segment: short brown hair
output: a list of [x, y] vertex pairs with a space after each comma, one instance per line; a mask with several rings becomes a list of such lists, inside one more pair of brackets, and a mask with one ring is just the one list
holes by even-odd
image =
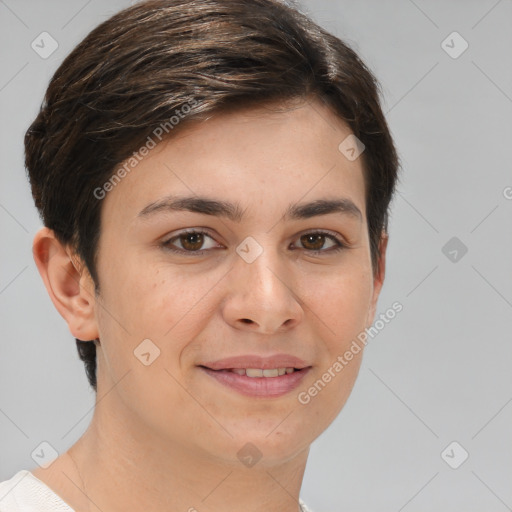
[[[373, 271], [378, 268], [380, 238], [388, 223], [388, 212], [398, 174], [398, 157], [380, 105], [378, 82], [355, 52], [339, 39], [327, 32], [302, 13], [278, 0], [149, 0], [123, 10], [98, 26], [70, 53], [52, 77], [39, 113], [25, 135], [26, 164], [34, 200], [45, 226], [53, 230], [60, 243], [72, 246], [85, 263], [99, 292], [95, 258], [99, 239], [101, 202], [93, 194], [113, 176], [115, 168], [130, 157], [158, 127], [168, 123], [168, 137], [187, 124], [227, 109], [312, 97], [323, 100], [366, 146], [363, 156], [369, 238]], [[88, 340], [76, 340], [78, 352], [85, 365], [89, 382], [96, 391], [96, 345]], [[178, 111], [183, 112], [186, 104], [187, 113], [171, 132], [170, 119]]]

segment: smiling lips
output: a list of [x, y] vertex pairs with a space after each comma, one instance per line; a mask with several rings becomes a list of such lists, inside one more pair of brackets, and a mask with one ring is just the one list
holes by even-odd
[[250, 378], [261, 377], [276, 377], [292, 373], [296, 370], [292, 367], [287, 368], [283, 367], [283, 368], [264, 369], [248, 368], [236, 368], [226, 370], [231, 371], [239, 375], [245, 375]]
[[263, 397], [278, 397], [290, 392], [297, 387], [305, 375], [311, 368], [302, 360], [290, 355], [280, 354], [268, 357], [256, 356], [241, 356], [228, 358], [199, 365], [202, 370], [218, 382], [245, 395]]

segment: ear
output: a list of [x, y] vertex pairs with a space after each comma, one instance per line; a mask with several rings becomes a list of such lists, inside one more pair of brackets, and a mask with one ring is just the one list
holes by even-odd
[[386, 264], [386, 253], [389, 235], [383, 230], [379, 244], [379, 254], [377, 271], [374, 273], [373, 288], [373, 293], [367, 319], [367, 327], [371, 326], [374, 320], [376, 311], [378, 298], [384, 281]]
[[95, 306], [94, 283], [88, 271], [73, 251], [59, 242], [52, 230], [45, 227], [38, 231], [33, 240], [33, 252], [34, 260], [50, 297], [57, 310], [66, 321], [71, 333], [75, 338], [85, 341], [96, 340], [99, 336], [95, 316]]

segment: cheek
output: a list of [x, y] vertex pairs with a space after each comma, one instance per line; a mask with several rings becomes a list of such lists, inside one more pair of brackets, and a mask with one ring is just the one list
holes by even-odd
[[212, 301], [215, 287], [221, 277], [205, 273], [198, 275], [190, 269], [172, 269], [167, 265], [130, 264], [126, 261], [112, 270], [102, 288], [104, 297], [100, 315], [100, 329], [112, 348], [112, 352], [117, 362], [121, 350], [126, 355], [128, 367], [138, 363], [132, 355], [142, 341], [149, 338], [161, 352], [161, 360], [169, 369], [178, 367], [181, 362], [181, 353], [188, 343], [204, 330], [215, 311]]
[[355, 384], [361, 363], [365, 345], [357, 341], [358, 334], [364, 332], [371, 296], [372, 282], [367, 271], [361, 270], [338, 276], [313, 295], [308, 305], [317, 317], [314, 321], [318, 336], [322, 337], [323, 350], [319, 354], [319, 363], [314, 378], [299, 390], [298, 407], [308, 411], [303, 424], [303, 428], [311, 428], [318, 435], [335, 419], [345, 404]]
[[325, 327], [326, 339], [332, 348], [340, 349], [356, 335], [365, 328], [369, 308], [371, 303], [372, 289], [371, 275], [367, 270], [357, 267], [351, 270], [341, 269], [338, 273], [316, 282], [316, 286], [312, 288], [314, 292], [306, 302], [318, 316], [320, 323]]
[[[119, 267], [109, 278], [106, 307], [99, 310], [100, 335], [105, 337], [98, 363], [98, 375], [103, 375], [106, 390], [116, 385], [116, 394], [125, 410], [156, 432], [168, 435], [170, 431], [181, 439], [191, 439], [192, 431], [191, 425], [203, 425], [200, 436], [207, 437], [209, 432], [219, 427], [207, 418], [197, 422], [197, 410], [186, 388], [182, 384], [182, 364], [187, 365], [182, 356], [191, 342], [205, 327], [211, 316], [205, 296], [219, 279], [193, 278], [182, 273], [171, 276], [169, 270], [141, 267], [141, 271], [135, 274], [129, 272], [127, 267]], [[143, 354], [149, 352], [150, 363], [145, 365]], [[145, 339], [150, 339], [154, 346], [148, 343]]]
[[133, 257], [132, 261], [126, 260], [111, 268], [104, 286], [102, 286], [104, 301], [131, 335], [138, 336], [161, 338], [183, 318], [191, 308], [191, 304], [198, 301], [200, 296], [206, 292], [199, 287], [196, 279], [190, 279], [181, 271], [174, 271], [163, 265], [150, 265], [146, 262]]

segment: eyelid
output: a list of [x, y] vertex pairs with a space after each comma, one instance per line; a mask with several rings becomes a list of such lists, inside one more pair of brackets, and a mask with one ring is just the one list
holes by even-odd
[[312, 255], [323, 254], [330, 254], [349, 247], [349, 243], [342, 237], [338, 233], [325, 229], [318, 228], [314, 229], [305, 230], [298, 234], [296, 238], [300, 239], [304, 235], [310, 234], [315, 235], [322, 235], [329, 239], [333, 241], [336, 245], [330, 248], [322, 250], [311, 250], [300, 248], [308, 254], [314, 254]]
[[308, 229], [304, 230], [297, 235], [297, 239], [304, 235], [309, 234], [317, 234], [329, 236], [333, 238], [340, 243], [348, 245], [348, 241], [340, 234], [336, 232], [327, 229], [319, 228]]
[[[292, 250], [300, 249], [307, 253], [312, 255], [332, 253], [343, 249], [347, 249], [350, 244], [339, 234], [326, 229], [316, 228], [307, 229], [297, 234], [294, 239], [296, 240], [307, 234], [316, 235], [323, 235], [328, 239], [334, 242], [336, 245], [327, 249], [314, 250], [299, 247]], [[201, 234], [206, 236], [218, 243], [213, 235], [209, 232], [208, 228], [196, 227], [198, 228], [186, 228], [177, 232], [171, 236], [166, 237], [161, 243], [162, 247], [171, 252], [188, 256], [200, 255], [212, 250], [212, 248], [193, 251], [188, 251], [178, 248], [174, 248], [170, 247], [170, 242], [175, 239], [178, 239], [180, 236], [188, 234]]]
[[178, 239], [180, 236], [188, 234], [201, 234], [206, 236], [210, 238], [219, 244], [215, 239], [215, 237], [211, 234], [207, 228], [198, 227], [196, 228], [186, 228], [175, 233], [170, 236], [166, 236], [161, 243], [162, 246], [173, 252], [180, 253], [190, 254], [191, 255], [195, 254], [199, 254], [212, 249], [206, 249], [194, 251], [186, 251], [182, 249], [176, 249], [169, 247], [170, 242], [175, 239]]

